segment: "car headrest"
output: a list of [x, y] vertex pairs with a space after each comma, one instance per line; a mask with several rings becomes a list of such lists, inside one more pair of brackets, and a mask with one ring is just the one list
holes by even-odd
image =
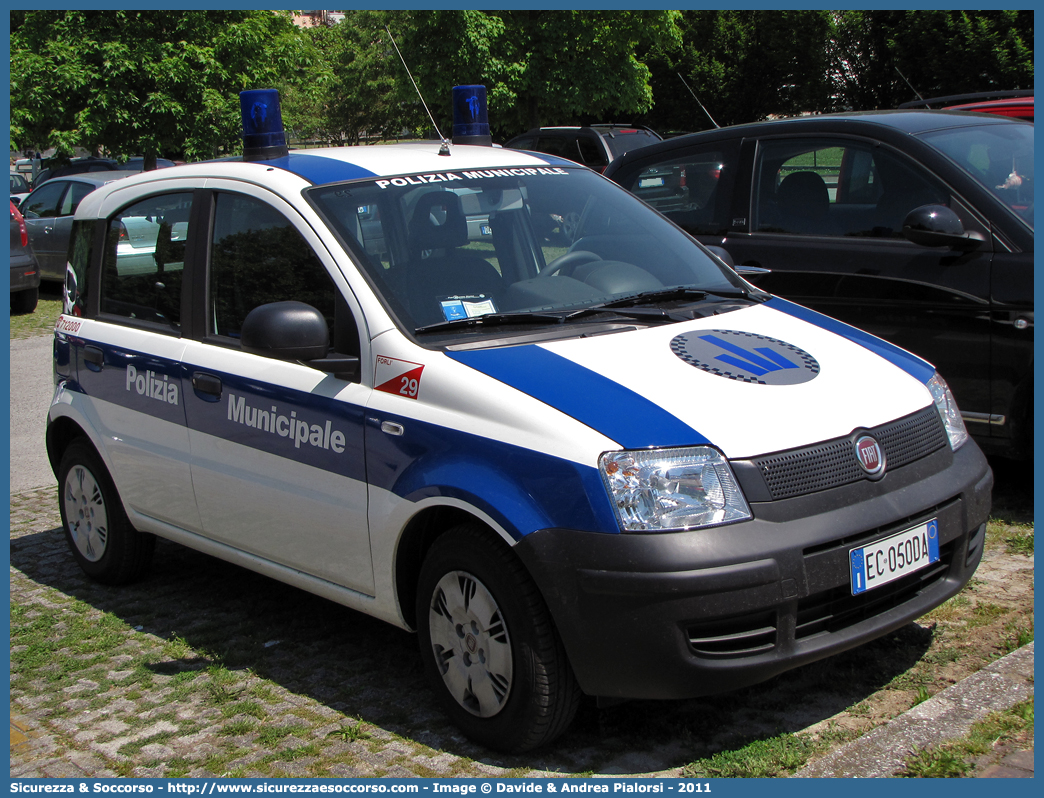
[[415, 251], [445, 248], [453, 248], [466, 245], [468, 241], [467, 221], [459, 198], [455, 193], [448, 191], [434, 191], [423, 195], [417, 201], [409, 227], [411, 247]]

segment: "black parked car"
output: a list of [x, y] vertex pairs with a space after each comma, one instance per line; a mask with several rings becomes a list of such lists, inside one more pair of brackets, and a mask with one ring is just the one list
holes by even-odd
[[601, 173], [611, 161], [627, 152], [661, 141], [661, 136], [654, 131], [641, 125], [621, 124], [597, 124], [583, 127], [572, 126], [535, 128], [508, 141], [504, 146], [508, 148], [541, 152], [565, 158], [585, 165]]
[[[1015, 458], [1031, 457], [1033, 394], [1033, 124], [992, 115], [942, 111], [894, 111], [815, 116], [737, 126], [667, 140], [614, 160], [604, 174], [647, 201], [703, 243], [724, 247], [741, 272], [760, 287], [885, 338], [931, 361], [950, 384], [970, 432], [985, 451]], [[667, 190], [668, 178], [686, 190]]]

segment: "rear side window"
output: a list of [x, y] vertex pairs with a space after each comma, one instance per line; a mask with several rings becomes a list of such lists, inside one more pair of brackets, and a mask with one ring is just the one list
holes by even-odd
[[76, 182], [71, 182], [68, 190], [63, 197], [59, 211], [59, 216], [66, 216], [74, 214], [82, 199], [95, 190], [96, 186], [91, 184]]
[[64, 291], [63, 313], [78, 316], [84, 316], [87, 309], [88, 289], [87, 272], [93, 257], [93, 248], [96, 221], [91, 220], [73, 221], [70, 242], [69, 270], [67, 270]]
[[623, 186], [693, 235], [716, 235], [728, 229], [728, 191], [724, 186], [733, 178], [738, 149], [717, 145], [688, 148], [684, 154], [644, 167], [621, 181]]
[[600, 171], [608, 165], [608, 161], [601, 147], [597, 141], [591, 138], [583, 137], [579, 137], [576, 142], [580, 155], [580, 161], [585, 165]]
[[102, 272], [100, 307], [102, 312], [134, 320], [156, 323], [179, 331], [181, 320], [181, 294], [188, 226], [192, 203], [192, 194], [187, 192], [151, 197], [128, 207], [109, 219], [106, 240], [106, 249]]

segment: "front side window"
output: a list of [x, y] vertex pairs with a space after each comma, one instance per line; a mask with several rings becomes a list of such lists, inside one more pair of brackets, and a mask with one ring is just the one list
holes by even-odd
[[1033, 126], [1016, 124], [984, 124], [975, 126], [968, 126], [924, 133], [921, 137], [940, 150], [1005, 204], [1032, 229], [1033, 225], [1034, 149]]
[[490, 316], [530, 314], [527, 324], [554, 322], [558, 314], [574, 319], [573, 311], [626, 297], [678, 287], [735, 293], [742, 283], [732, 272], [723, 269], [687, 236], [619, 187], [584, 168], [541, 167], [479, 170], [421, 176], [410, 176], [315, 187], [305, 194], [356, 255], [375, 288], [408, 333], [428, 334], [432, 326], [444, 331], [445, 323]]
[[[359, 331], [354, 316], [317, 255], [301, 234], [282, 213], [261, 200], [238, 194], [220, 193], [215, 196], [213, 231], [211, 241], [208, 292], [208, 335], [238, 341], [244, 319], [255, 308], [269, 303], [292, 300], [306, 303], [321, 312], [327, 322], [332, 353], [358, 356], [360, 351]], [[375, 205], [358, 209], [354, 222], [372, 257], [380, 263], [384, 246], [380, 240], [380, 209]]]
[[884, 148], [849, 140], [774, 140], [761, 143], [755, 172], [754, 231], [766, 233], [873, 238], [902, 238], [902, 222], [912, 209], [929, 204], [950, 205], [950, 193], [939, 181], [913, 162]]
[[129, 206], [110, 218], [108, 224], [100, 303], [101, 312], [135, 320], [156, 323], [179, 331], [181, 320], [181, 294], [189, 219], [192, 203], [192, 193], [186, 192], [151, 197]]
[[44, 184], [30, 195], [20, 209], [26, 219], [45, 218], [52, 218], [59, 215], [59, 204], [67, 185], [66, 181], [57, 181]]

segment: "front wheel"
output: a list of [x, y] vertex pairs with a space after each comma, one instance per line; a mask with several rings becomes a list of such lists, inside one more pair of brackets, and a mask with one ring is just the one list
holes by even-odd
[[84, 439], [77, 439], [70, 444], [63, 455], [58, 473], [60, 513], [67, 542], [74, 557], [87, 575], [105, 584], [119, 584], [131, 581], [146, 571], [156, 545], [154, 536], [139, 532], [131, 526], [110, 476], [94, 449]]
[[576, 712], [581, 694], [547, 609], [534, 583], [510, 551], [488, 538], [479, 524], [465, 524], [446, 533], [435, 542], [426, 558], [420, 575], [417, 605], [418, 638], [424, 667], [448, 714], [469, 738], [490, 748], [511, 753], [525, 751], [547, 743], [565, 731]]

